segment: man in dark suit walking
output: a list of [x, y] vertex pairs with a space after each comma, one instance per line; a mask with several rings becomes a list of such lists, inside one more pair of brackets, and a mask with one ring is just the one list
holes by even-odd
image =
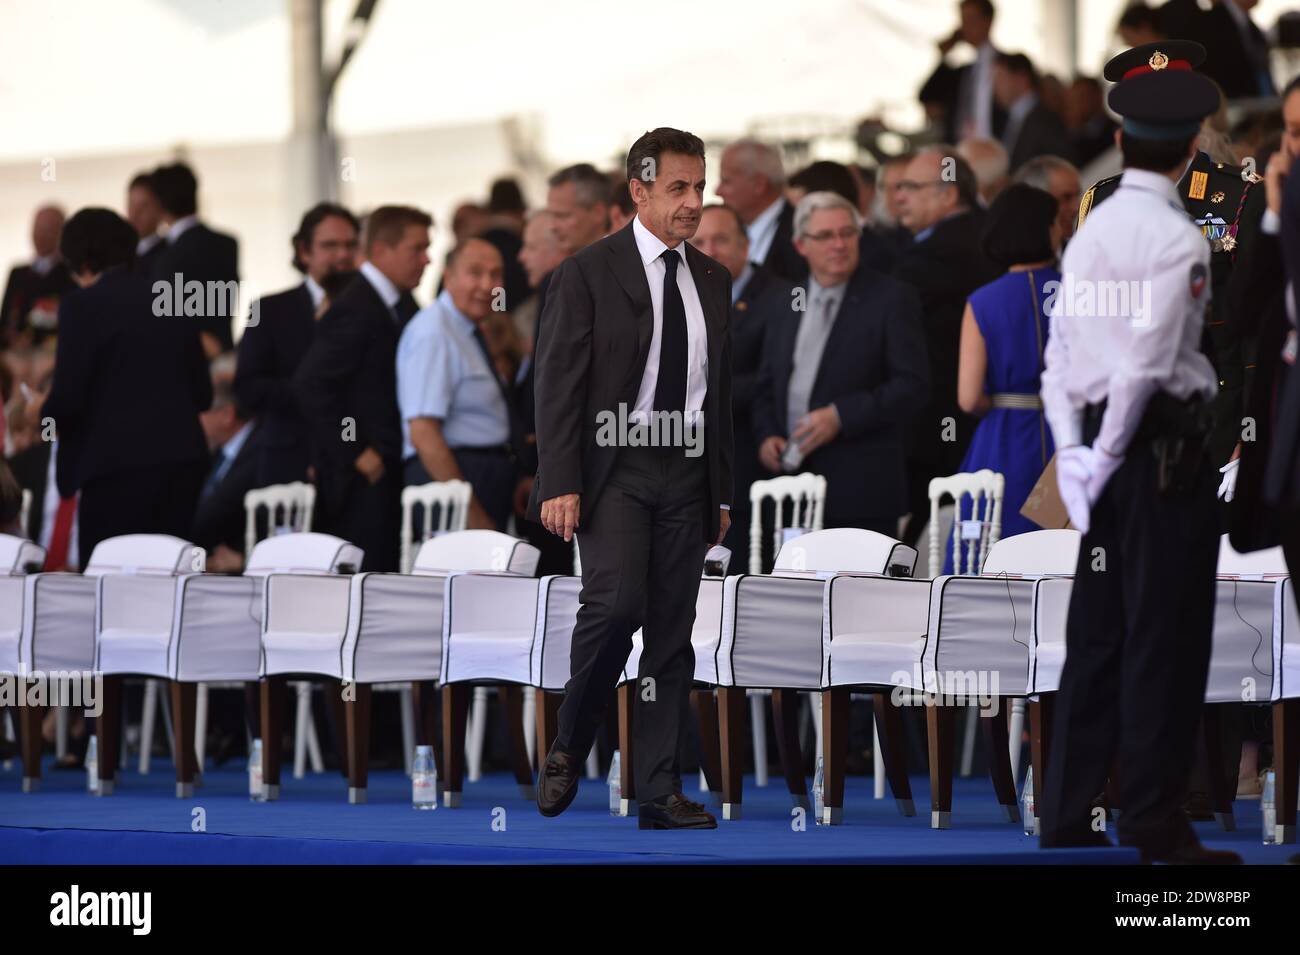
[[165, 533], [184, 538], [188, 534], [204, 474], [207, 451], [198, 415], [212, 403], [212, 386], [194, 322], [189, 318], [157, 315], [150, 281], [131, 272], [137, 235], [130, 225], [111, 210], [90, 208], [79, 211], [65, 225], [60, 249], [80, 290], [68, 294], [60, 305], [58, 350], [53, 384], [41, 412], [55, 420], [60, 440], [56, 476], [61, 498], [70, 499], [79, 490], [78, 518], [80, 567], [103, 539], [127, 533]]
[[749, 486], [761, 476], [752, 413], [767, 329], [791, 317], [794, 302], [792, 286], [760, 265], [748, 261], [749, 242], [741, 219], [734, 209], [724, 205], [712, 205], [704, 209], [698, 230], [690, 243], [723, 265], [732, 277], [731, 316], [732, 342], [732, 410], [735, 439], [734, 468], [734, 501], [731, 513], [731, 527], [723, 543], [742, 559], [749, 553], [750, 517]]
[[291, 381], [313, 338], [330, 275], [353, 271], [359, 244], [359, 222], [345, 207], [323, 201], [306, 212], [293, 239], [293, 266], [305, 275], [302, 284], [259, 301], [240, 341], [234, 386], [240, 405], [260, 420], [262, 432], [258, 450], [256, 486], [305, 480], [311, 460], [309, 429], [291, 389]]
[[901, 429], [926, 398], [929, 378], [916, 292], [895, 279], [859, 265], [859, 215], [851, 203], [834, 192], [814, 192], [803, 197], [795, 213], [796, 243], [811, 267], [805, 310], [776, 318], [767, 330], [762, 367], [754, 401], [754, 424], [762, 464], [771, 472], [808, 470], [827, 477], [825, 527], [862, 527], [896, 537], [899, 517], [908, 510]]
[[238, 243], [233, 237], [213, 230], [199, 220], [197, 213], [197, 179], [188, 165], [180, 162], [160, 167], [151, 174], [150, 182], [162, 208], [162, 218], [166, 228], [166, 247], [154, 258], [153, 280], [174, 283], [199, 281], [210, 288], [220, 288], [223, 294], [212, 298], [216, 305], [212, 313], [203, 315], [198, 321], [208, 356], [233, 349], [232, 310], [237, 303], [238, 265]]
[[314, 435], [318, 491], [317, 510], [319, 529], [355, 543], [364, 550], [363, 571], [397, 571], [399, 556], [402, 432], [396, 392], [396, 351], [401, 328], [416, 310], [410, 293], [419, 283], [429, 260], [431, 216], [415, 208], [386, 205], [373, 211], [368, 219], [366, 257], [358, 277], [342, 292], [322, 319], [293, 379], [293, 391]]
[[665, 127], [640, 136], [626, 157], [627, 179], [638, 212], [631, 225], [568, 258], [555, 273], [543, 318], [536, 383], [539, 466], [529, 510], [547, 529], [568, 539], [576, 532], [583, 565], [582, 605], [572, 639], [571, 671], [555, 740], [539, 778], [538, 805], [543, 815], [558, 815], [573, 801], [581, 768], [639, 626], [644, 635], [634, 714], [635, 772], [640, 828], [715, 828], [715, 817], [683, 795], [677, 755], [695, 667], [690, 638], [706, 549], [727, 534], [733, 482], [729, 327], [730, 277], [719, 264], [686, 244], [699, 225], [704, 189], [704, 144], [696, 135]]

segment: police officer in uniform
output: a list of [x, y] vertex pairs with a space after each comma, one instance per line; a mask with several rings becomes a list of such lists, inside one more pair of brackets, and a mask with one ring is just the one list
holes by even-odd
[[[1192, 70], [1191, 61], [1204, 52], [1197, 44], [1170, 41], [1155, 48], [1133, 50], [1119, 56], [1123, 80], [1109, 92], [1109, 106], [1124, 119], [1120, 142], [1126, 167], [1113, 199], [1090, 214], [1066, 250], [1045, 359], [1041, 396], [1057, 447], [1057, 483], [1073, 525], [1083, 533], [1067, 625], [1067, 647], [1039, 821], [1043, 847], [1108, 845], [1091, 805], [1117, 761], [1120, 791], [1119, 842], [1139, 849], [1144, 861], [1207, 864], [1240, 863], [1239, 856], [1202, 847], [1181, 807], [1192, 766], [1210, 653], [1218, 537], [1215, 515], [1216, 472], [1208, 456], [1209, 405], [1218, 390], [1214, 369], [1199, 347], [1209, 300], [1210, 247], [1187, 219], [1176, 187], [1194, 156], [1201, 120], [1216, 109], [1220, 97], [1212, 83]], [[1109, 314], [1116, 281], [1130, 288], [1127, 314]]]

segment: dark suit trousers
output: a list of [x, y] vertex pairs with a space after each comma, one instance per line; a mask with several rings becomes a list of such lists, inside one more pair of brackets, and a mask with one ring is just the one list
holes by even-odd
[[707, 459], [686, 457], [681, 448], [622, 448], [592, 514], [581, 512], [577, 538], [583, 569], [581, 604], [571, 644], [571, 675], [559, 716], [557, 744], [563, 751], [585, 758], [631, 649], [633, 632], [643, 626], [644, 646], [640, 661], [633, 716], [634, 776], [638, 798], [644, 802], [682, 790], [677, 754], [687, 725], [695, 659], [690, 640], [706, 546], [701, 529], [707, 492]]
[[[1067, 622], [1067, 653], [1059, 690], [1040, 825], [1042, 847], [1077, 845], [1091, 838], [1092, 800], [1100, 793], [1118, 756], [1119, 842], [1159, 854], [1195, 839], [1182, 807], [1193, 765], [1211, 647], [1218, 540], [1214, 517], [1216, 477], [1208, 463], [1202, 467], [1195, 487], [1180, 494], [1159, 495], [1156, 486], [1157, 462], [1147, 444], [1136, 441], [1093, 509], [1090, 531], [1082, 538]], [[1093, 569], [1104, 556], [1104, 570]]]
[[[320, 530], [337, 536], [362, 548], [364, 552], [361, 570], [367, 572], [395, 572], [399, 570], [399, 554], [402, 476], [396, 464], [386, 461], [384, 475], [372, 486], [358, 471], [349, 475], [347, 488], [340, 506], [320, 514]], [[339, 479], [339, 473], [329, 474], [329, 480]]]
[[97, 544], [111, 537], [137, 533], [166, 534], [189, 540], [199, 495], [209, 464], [202, 460], [136, 469], [91, 478], [83, 483], [77, 510], [80, 566], [84, 567]]

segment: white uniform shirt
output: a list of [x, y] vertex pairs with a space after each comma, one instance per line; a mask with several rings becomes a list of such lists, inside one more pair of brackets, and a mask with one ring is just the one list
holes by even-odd
[[1124, 455], [1151, 396], [1162, 390], [1181, 400], [1198, 394], [1207, 399], [1215, 395], [1217, 378], [1209, 361], [1199, 348], [1205, 314], [1210, 302], [1210, 248], [1201, 231], [1189, 221], [1174, 184], [1164, 174], [1126, 169], [1115, 195], [1092, 211], [1068, 246], [1062, 262], [1062, 284], [1044, 305], [1052, 317], [1041, 390], [1046, 415], [1058, 448], [1081, 444], [1084, 406], [1108, 400], [1095, 446], [1113, 455]]

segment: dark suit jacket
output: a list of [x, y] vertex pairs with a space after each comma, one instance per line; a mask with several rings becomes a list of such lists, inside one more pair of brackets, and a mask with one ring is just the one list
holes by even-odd
[[167, 247], [166, 239], [160, 238], [144, 255], [137, 255], [134, 262], [133, 271], [146, 277], [152, 277], [158, 260]]
[[204, 461], [208, 452], [198, 417], [212, 402], [212, 384], [195, 325], [189, 319], [154, 315], [151, 282], [120, 267], [106, 271], [93, 286], [68, 293], [61, 302], [55, 374], [42, 414], [54, 417], [61, 442], [56, 473], [61, 496], [69, 496], [95, 477], [158, 466]]
[[[322, 505], [333, 510], [344, 506], [348, 487], [354, 480], [365, 481], [353, 466], [356, 459], [367, 447], [375, 447], [390, 473], [396, 473], [401, 462], [402, 432], [396, 393], [396, 352], [399, 336], [398, 322], [368, 280], [361, 274], [340, 294], [326, 314], [318, 321], [313, 339], [294, 376], [291, 388], [312, 431]], [[354, 421], [355, 441], [344, 440], [344, 417]]]
[[523, 474], [536, 473], [538, 462], [536, 448], [536, 412], [535, 389], [537, 355], [539, 351], [542, 314], [546, 305], [547, 293], [554, 275], [553, 271], [543, 276], [535, 291], [537, 307], [533, 332], [533, 354], [528, 358], [526, 370], [516, 389], [516, 400], [520, 421], [520, 426], [524, 438], [518, 451], [520, 468]]
[[[238, 267], [238, 243], [233, 237], [216, 231], [199, 222], [184, 231], [174, 243], [168, 243], [155, 259], [152, 273], [154, 280], [175, 281], [176, 274], [180, 273], [183, 282], [237, 282], [239, 278]], [[231, 322], [234, 316], [223, 308], [220, 313], [187, 320], [197, 324], [200, 329], [216, 336], [224, 351], [234, 349]]]
[[[597, 445], [598, 415], [602, 410], [617, 414], [621, 402], [630, 410], [635, 404], [653, 333], [653, 314], [650, 293], [631, 223], [621, 230], [590, 245], [564, 261], [554, 272], [541, 322], [536, 381], [537, 446], [540, 462], [528, 508], [528, 518], [539, 522], [541, 501], [570, 493], [582, 494], [582, 513], [591, 514], [620, 449]], [[730, 276], [722, 266], [687, 243], [686, 256], [707, 324], [708, 383], [704, 411], [709, 496], [701, 522], [702, 537], [710, 543], [718, 538], [720, 505], [733, 502], [733, 438], [731, 404]]]
[[[956, 144], [961, 137], [957, 128], [957, 113], [961, 99], [962, 87], [965, 83], [973, 81], [972, 63], [953, 68], [941, 60], [922, 88], [920, 96], [922, 102], [934, 101], [941, 102], [944, 107], [944, 133], [947, 143]], [[994, 99], [991, 105], [991, 132], [994, 138], [1001, 137], [1006, 121], [1006, 113]], [[991, 87], [988, 93], [992, 99]]]
[[[982, 212], [972, 210], [941, 221], [924, 241], [914, 242], [901, 252], [893, 275], [914, 288], [920, 297], [923, 327], [930, 366], [930, 401], [920, 409], [908, 439], [910, 459], [925, 463], [918, 475], [953, 473], [958, 469], [973, 431], [974, 420], [959, 409], [956, 394], [961, 321], [968, 295], [997, 276], [998, 271], [981, 253]], [[940, 421], [950, 415], [957, 423], [957, 442], [944, 442]]]
[[[1228, 99], [1271, 95], [1275, 90], [1260, 91], [1255, 64], [1230, 13], [1219, 4], [1207, 10], [1201, 10], [1196, 0], [1171, 0], [1160, 8], [1160, 22], [1166, 36], [1175, 39], [1195, 40], [1206, 48], [1205, 60], [1198, 70], [1216, 81]], [[1266, 40], [1252, 20], [1248, 28], [1257, 49], [1266, 50]]]
[[804, 282], [808, 273], [807, 263], [793, 246], [793, 226], [794, 208], [787, 200], [782, 200], [783, 205], [778, 217], [776, 231], [766, 257], [761, 264], [771, 273], [793, 284], [800, 284]]
[[[858, 526], [868, 521], [896, 518], [908, 510], [902, 434], [916, 408], [926, 400], [929, 387], [925, 342], [921, 330], [920, 303], [913, 289], [887, 275], [860, 267], [850, 280], [821, 357], [808, 406], [812, 409], [834, 404], [842, 422], [840, 435], [805, 458], [802, 469], [827, 477], [825, 526]], [[803, 313], [793, 311], [768, 325], [762, 368], [754, 402], [755, 439], [760, 444], [773, 434], [788, 437], [787, 404], [796, 340]]]
[[1042, 103], [1038, 101], [1024, 118], [1009, 150], [1009, 168], [1013, 172], [1031, 158], [1049, 154], [1069, 159], [1073, 158], [1067, 131], [1062, 120]]
[[259, 446], [258, 486], [304, 480], [311, 457], [310, 429], [291, 387], [292, 379], [311, 343], [316, 327], [315, 310], [306, 283], [260, 300], [258, 307], [258, 323], [247, 327], [239, 343], [234, 387], [242, 407], [259, 421]]
[[[243, 553], [245, 549], [245, 523], [244, 494], [260, 485], [257, 479], [260, 462], [260, 446], [265, 430], [264, 425], [255, 425], [219, 482], [209, 493], [200, 495], [197, 505], [190, 539], [210, 552], [222, 543], [236, 552]], [[211, 462], [216, 465], [215, 454]]]
[[755, 269], [732, 308], [731, 317], [733, 364], [732, 406], [736, 448], [735, 463], [737, 504], [748, 500], [749, 484], [758, 477], [757, 445], [753, 425], [753, 406], [759, 383], [767, 329], [790, 319], [793, 314], [793, 285], [760, 266]]
[[32, 498], [27, 525], [24, 529], [29, 539], [38, 542], [43, 528], [44, 502], [48, 481], [49, 456], [54, 443], [41, 440], [37, 440], [32, 446], [8, 459], [8, 463], [21, 488], [31, 492]]

